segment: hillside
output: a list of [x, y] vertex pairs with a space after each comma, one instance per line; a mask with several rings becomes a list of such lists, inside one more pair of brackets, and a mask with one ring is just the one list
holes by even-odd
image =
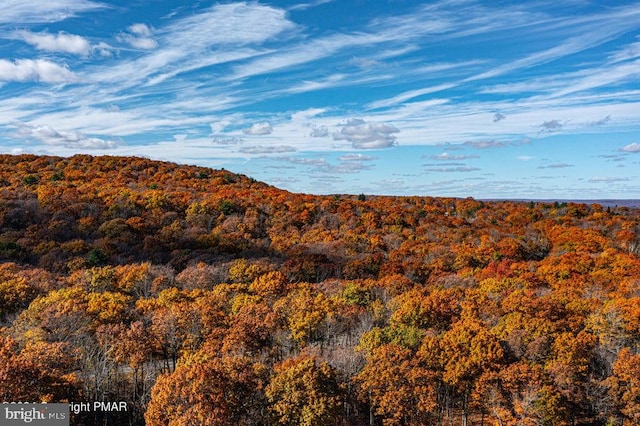
[[289, 193], [231, 172], [134, 158], [77, 156], [69, 158], [1, 155], [0, 160], [0, 328], [0, 401], [128, 401], [127, 413], [79, 412], [71, 424], [99, 423], [164, 425], [171, 424], [251, 425], [266, 424], [436, 424], [451, 417], [454, 423], [631, 425], [640, 423], [640, 211], [632, 208], [555, 202], [517, 202], [425, 197], [381, 197], [362, 195], [315, 196]]

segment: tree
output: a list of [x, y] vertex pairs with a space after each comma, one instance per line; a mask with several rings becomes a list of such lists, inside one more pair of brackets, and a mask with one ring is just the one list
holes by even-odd
[[37, 295], [37, 289], [29, 285], [25, 278], [19, 277], [21, 278], [13, 278], [0, 283], [0, 321], [7, 315], [19, 312], [22, 309], [26, 308], [29, 304]]
[[230, 325], [225, 337], [222, 350], [227, 352], [253, 354], [257, 354], [260, 350], [272, 348], [272, 344], [273, 336], [280, 327], [281, 321], [269, 306], [262, 303], [251, 303], [243, 306], [229, 319]]
[[469, 398], [477, 381], [485, 372], [498, 371], [504, 360], [504, 352], [497, 338], [478, 320], [470, 318], [464, 318], [454, 324], [442, 337], [439, 343], [441, 348], [442, 363], [444, 368], [443, 375], [444, 382], [453, 387], [461, 396], [462, 424], [466, 425], [468, 420], [469, 406]]
[[236, 357], [210, 358], [204, 355], [204, 359], [182, 364], [173, 373], [161, 375], [152, 390], [151, 397], [145, 416], [146, 424], [150, 426], [172, 426], [185, 425], [218, 426], [257, 425], [265, 423], [260, 413], [265, 408], [262, 394], [264, 366], [252, 363], [248, 358]]
[[428, 365], [423, 357], [415, 355], [413, 351], [393, 344], [387, 344], [375, 349], [367, 359], [365, 367], [354, 379], [359, 386], [359, 393], [360, 399], [371, 406], [371, 413], [382, 418], [385, 425], [424, 424], [437, 418], [439, 405], [438, 394], [439, 375], [437, 370]]
[[270, 403], [270, 409], [274, 414], [278, 424], [287, 425], [313, 426], [334, 425], [338, 423], [342, 401], [342, 392], [336, 378], [336, 371], [326, 363], [317, 361], [314, 357], [303, 354], [297, 357], [288, 359], [274, 366], [274, 374], [265, 390], [266, 395]]
[[308, 342], [317, 341], [322, 339], [321, 327], [325, 321], [331, 309], [331, 300], [327, 298], [324, 294], [316, 291], [309, 284], [300, 284], [298, 288], [274, 303], [274, 311], [286, 319], [292, 337], [300, 346]]
[[79, 395], [80, 384], [76, 376], [73, 372], [75, 365], [75, 356], [68, 343], [56, 342], [52, 343], [44, 342], [30, 342], [20, 350], [18, 344], [10, 337], [5, 338], [0, 335], [0, 402], [19, 402], [24, 401], [61, 402], [76, 401]]
[[596, 336], [581, 330], [576, 336], [569, 332], [560, 334], [556, 337], [553, 346], [553, 356], [546, 365], [545, 368], [549, 373], [556, 387], [568, 404], [568, 408], [572, 419], [588, 417], [591, 413], [591, 402], [588, 397], [590, 390], [593, 360], [595, 355], [594, 350], [597, 340]]
[[608, 394], [617, 412], [617, 416], [622, 421], [624, 426], [640, 424], [640, 355], [633, 354], [629, 349], [625, 348], [620, 351], [617, 359], [613, 365], [613, 374], [603, 382], [608, 388]]
[[96, 334], [103, 347], [108, 347], [107, 356], [117, 363], [125, 365], [129, 367], [133, 377], [132, 390], [132, 400], [137, 403], [140, 397], [146, 394], [146, 386], [144, 370], [145, 363], [150, 361], [153, 347], [152, 339], [150, 335], [150, 331], [146, 329], [141, 321], [136, 321], [127, 326], [121, 323], [100, 327]]

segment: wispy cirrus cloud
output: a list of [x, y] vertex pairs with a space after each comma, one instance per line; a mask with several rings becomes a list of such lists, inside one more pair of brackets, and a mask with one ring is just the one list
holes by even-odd
[[466, 164], [461, 162], [445, 162], [441, 163], [425, 163], [421, 165], [428, 168], [434, 168], [434, 167], [438, 168], [443, 167], [461, 167], [466, 166]]
[[455, 84], [451, 83], [447, 83], [435, 86], [426, 88], [413, 90], [406, 92], [400, 94], [388, 99], [381, 100], [371, 103], [368, 107], [372, 109], [384, 108], [399, 104], [404, 102], [421, 96], [438, 92], [452, 88], [456, 86]]
[[530, 79], [522, 82], [499, 84], [483, 88], [480, 92], [491, 94], [537, 94], [540, 99], [556, 99], [565, 97], [572, 94], [590, 91], [604, 87], [617, 85], [637, 79], [639, 74], [638, 69], [640, 53], [635, 50], [640, 51], [640, 43], [636, 42], [628, 45], [619, 52], [600, 64], [583, 67], [573, 71], [559, 72]]
[[[635, 59], [640, 58], [640, 41], [638, 41], [628, 44], [612, 53], [609, 57], [609, 60], [613, 63], [621, 62]], [[635, 38], [640, 40], [640, 36]]]
[[612, 9], [609, 13], [587, 16], [580, 16], [575, 18], [552, 22], [547, 25], [548, 30], [558, 34], [570, 34], [564, 41], [544, 50], [538, 51], [508, 63], [503, 64], [489, 70], [468, 78], [467, 82], [492, 78], [521, 69], [540, 65], [587, 50], [607, 42], [636, 26], [633, 20], [640, 18], [640, 8], [633, 5], [617, 9]]
[[334, 1], [336, 0], [317, 0], [310, 2], [306, 3], [302, 3], [289, 7], [288, 10], [293, 11], [305, 10], [326, 4]]
[[611, 115], [607, 115], [607, 116], [595, 121], [589, 122], [585, 124], [588, 126], [603, 126], [607, 124], [612, 121]]
[[4, 0], [1, 8], [0, 6], [0, 24], [10, 24], [14, 25], [19, 24], [42, 23], [59, 22], [84, 12], [93, 11], [106, 8], [105, 4], [88, 0], [58, 0], [54, 1], [46, 0], [31, 0], [27, 2], [23, 0]]
[[313, 166], [325, 166], [328, 162], [323, 158], [318, 158], [296, 157], [279, 157], [278, 160], [298, 165]]
[[540, 169], [561, 169], [575, 167], [575, 165], [564, 163], [553, 163], [551, 164], [538, 166], [537, 168]]
[[464, 143], [464, 145], [474, 147], [472, 148], [481, 149], [498, 148], [507, 146], [508, 145], [504, 142], [495, 140], [485, 140], [481, 141], [468, 141]]
[[[19, 120], [40, 131], [14, 132], [4, 146], [7, 151], [24, 141], [26, 151], [45, 146], [51, 153], [89, 150], [100, 141], [79, 142], [93, 138], [117, 143], [113, 152], [128, 154], [152, 153], [176, 161], [207, 162], [240, 168], [252, 173], [254, 164], [285, 164], [308, 175], [296, 177], [302, 188], [318, 187], [319, 177], [344, 176], [344, 186], [354, 182], [348, 172], [362, 173], [358, 178], [384, 180], [387, 170], [413, 165], [415, 175], [479, 171], [501, 173], [498, 159], [528, 161], [535, 159], [568, 157], [539, 152], [550, 147], [543, 142], [599, 134], [598, 143], [610, 143], [608, 151], [594, 148], [571, 159], [571, 164], [541, 160], [527, 167], [564, 168], [563, 175], [577, 175], [590, 160], [608, 168], [602, 174], [618, 172], [598, 154], [614, 151], [631, 166], [635, 146], [621, 147], [608, 136], [627, 131], [619, 140], [633, 140], [640, 121], [638, 30], [640, 6], [629, 0], [605, 7], [592, 2], [575, 13], [567, 7], [536, 3], [498, 5], [477, 0], [418, 2], [397, 2], [395, 9], [373, 5], [354, 15], [354, 4], [320, 0], [305, 0], [286, 6], [256, 2], [195, 3], [188, 8], [158, 1], [158, 14], [147, 14], [139, 1], [115, 8], [92, 0], [32, 0], [28, 8], [14, 0], [8, 0], [12, 12], [0, 7], [0, 37], [10, 38], [4, 51], [0, 45], [0, 113], [7, 121]], [[345, 151], [395, 147], [392, 153], [357, 157]], [[496, 152], [484, 152], [478, 164], [465, 164], [465, 153], [496, 148]], [[467, 183], [446, 190], [462, 192], [481, 188]], [[515, 187], [494, 185], [495, 193], [513, 193]], [[318, 21], [320, 15], [335, 12], [335, 21]], [[533, 138], [536, 151], [518, 145]], [[96, 31], [90, 21], [96, 21], [110, 32]], [[392, 162], [409, 152], [400, 165]], [[431, 158], [430, 164], [421, 164], [420, 157]], [[418, 190], [418, 186], [403, 185], [404, 190]], [[291, 163], [277, 158], [291, 154]], [[127, 10], [128, 20], [119, 19]], [[18, 19], [6, 21], [11, 13]]]
[[373, 161], [378, 159], [378, 157], [374, 156], [359, 154], [347, 154], [338, 157], [338, 160], [345, 162], [352, 162]]
[[284, 145], [269, 146], [261, 145], [251, 146], [244, 147], [239, 149], [239, 152], [246, 154], [262, 155], [273, 154], [280, 154], [294, 152], [298, 150], [292, 146]]
[[595, 176], [591, 178], [588, 181], [592, 183], [607, 183], [622, 182], [626, 182], [630, 180], [629, 178], [625, 177], [603, 176]]
[[[297, 26], [287, 18], [283, 10], [259, 4], [233, 3], [213, 5], [197, 14], [175, 20], [164, 27], [156, 28], [153, 34], [159, 47], [146, 55], [130, 60], [123, 61], [116, 66], [100, 70], [93, 78], [97, 82], [122, 84], [113, 88], [122, 90], [127, 89], [141, 82], [162, 83], [182, 73], [208, 67], [248, 59], [266, 52], [245, 46], [258, 46], [284, 32], [294, 30]], [[135, 24], [129, 28], [130, 36], [148, 38], [151, 34], [151, 28], [142, 24]], [[151, 47], [152, 42], [144, 42], [147, 47]]]
[[480, 168], [467, 166], [455, 166], [453, 167], [441, 167], [427, 168], [424, 170], [428, 172], [447, 173], [464, 173], [482, 170]]
[[469, 159], [479, 158], [479, 156], [475, 155], [453, 155], [447, 152], [445, 152], [437, 155], [433, 155], [429, 156], [430, 159], [440, 161], [459, 161]]
[[[347, 49], [368, 48], [379, 45], [383, 46], [387, 44], [398, 45], [402, 42], [405, 46], [411, 41], [427, 34], [439, 34], [454, 30], [459, 23], [452, 22], [448, 13], [434, 13], [434, 8], [424, 7], [416, 10], [409, 14], [377, 20], [371, 23], [365, 30], [352, 33], [338, 33], [293, 44], [287, 47], [262, 56], [245, 64], [235, 67], [233, 74], [228, 77], [230, 81], [266, 74], [316, 61], [339, 54]], [[390, 49], [383, 52], [377, 52], [370, 57], [359, 57], [360, 63], [380, 64], [379, 59], [401, 55], [407, 51], [403, 49]], [[441, 71], [452, 67], [447, 64]], [[352, 55], [349, 60], [353, 60]]]

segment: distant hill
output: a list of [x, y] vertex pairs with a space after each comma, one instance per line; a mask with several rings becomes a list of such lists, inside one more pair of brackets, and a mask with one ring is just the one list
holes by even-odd
[[[617, 207], [640, 208], [640, 200], [636, 199], [510, 199], [511, 201], [524, 202], [547, 203], [555, 203], [553, 202], [565, 203], [596, 204], [606, 207]], [[504, 199], [487, 199], [484, 201], [507, 201]]]

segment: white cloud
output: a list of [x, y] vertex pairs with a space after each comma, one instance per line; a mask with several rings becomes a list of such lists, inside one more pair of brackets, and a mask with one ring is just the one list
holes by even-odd
[[[593, 133], [637, 128], [640, 91], [626, 90], [624, 97], [602, 90], [588, 99], [584, 95], [558, 98], [527, 97], [537, 94], [535, 89], [518, 96], [479, 97], [472, 95], [482, 88], [480, 84], [466, 85], [461, 80], [476, 70], [457, 68], [451, 72], [416, 72], [452, 58], [399, 54], [391, 63], [380, 58], [381, 52], [411, 46], [409, 50], [436, 48], [442, 39], [456, 37], [456, 32], [467, 27], [453, 14], [450, 30], [422, 39], [395, 31], [384, 16], [367, 27], [354, 28], [352, 33], [328, 36], [319, 29], [302, 30], [289, 20], [298, 16], [254, 2], [210, 6], [183, 14], [183, 9], [170, 19], [129, 26], [125, 31], [132, 37], [153, 36], [159, 47], [153, 52], [121, 52], [110, 60], [92, 64], [68, 61], [80, 83], [49, 91], [40, 86], [15, 95], [8, 90], [0, 103], [0, 116], [41, 124], [51, 124], [60, 129], [75, 129], [91, 135], [135, 136], [132, 141], [143, 135], [157, 141], [175, 133], [189, 133], [189, 146], [182, 152], [175, 152], [176, 158], [188, 150], [191, 158], [198, 158], [200, 147], [193, 143], [199, 130], [202, 144], [219, 156], [240, 158], [240, 150], [259, 152], [261, 143], [295, 147], [299, 152], [348, 151], [352, 148], [375, 148], [394, 145], [398, 136], [403, 145], [434, 145], [447, 141], [473, 152], [470, 148], [508, 147], [525, 136], [546, 137], [536, 125], [552, 118], [560, 118], [563, 132], [572, 132], [578, 126], [594, 125], [610, 114], [615, 119], [604, 129], [587, 129]], [[255, 61], [294, 51], [299, 47], [309, 52], [318, 46], [321, 61], [289, 69], [262, 84], [254, 80], [225, 85], [224, 77]], [[328, 112], [319, 117], [294, 119], [294, 113], [287, 109], [257, 115], [257, 109], [289, 88], [312, 89], [346, 86], [337, 97], [315, 96], [309, 105], [324, 106]], [[388, 109], [368, 112], [360, 126], [353, 124], [350, 134], [344, 124], [349, 116], [358, 116], [362, 98], [365, 102], [386, 101]], [[260, 121], [269, 122], [277, 131], [270, 137], [246, 137], [247, 142], [242, 145], [242, 128]], [[411, 102], [429, 97], [425, 88], [451, 83], [461, 88], [445, 95], [452, 99]], [[369, 75], [393, 75], [395, 80], [356, 89], [366, 97], [354, 98], [351, 83], [364, 80]], [[479, 64], [499, 64], [507, 57], [491, 58], [493, 52], [478, 49]], [[356, 69], [348, 60], [352, 58], [370, 58], [375, 69], [368, 70]], [[232, 21], [239, 25], [253, 26], [248, 33], [220, 30]], [[550, 47], [545, 41], [524, 46], [521, 55]], [[568, 82], [588, 75], [573, 73], [548, 90], [560, 90]], [[241, 112], [228, 125], [220, 121], [232, 114], [238, 105], [244, 106], [238, 111], [252, 111], [248, 117]], [[375, 131], [373, 123], [386, 123], [403, 132]], [[542, 75], [541, 70], [520, 78], [502, 80], [535, 83], [529, 76]], [[331, 137], [335, 131], [341, 143], [315, 139], [308, 136]], [[106, 114], [105, 105], [119, 105], [122, 111]], [[438, 161], [434, 168], [466, 166]], [[509, 116], [496, 126], [496, 110]], [[524, 30], [531, 33], [541, 24], [539, 19]], [[470, 50], [484, 45], [469, 37]], [[433, 4], [440, 21], [443, 2]], [[491, 37], [501, 38], [503, 29], [492, 29]], [[567, 68], [546, 67], [545, 72], [561, 72]], [[103, 53], [108, 56], [114, 50], [104, 42]], [[597, 64], [595, 59], [580, 65], [587, 69]], [[157, 101], [164, 93], [163, 108], [157, 108]], [[166, 144], [166, 151], [176, 150], [176, 144]], [[199, 69], [205, 71], [196, 80], [194, 71]], [[258, 9], [278, 12], [260, 15]], [[267, 20], [264, 27], [254, 23]], [[557, 40], [554, 34], [549, 34], [549, 40]], [[568, 19], [559, 16], [555, 22]]]
[[74, 74], [66, 67], [47, 60], [41, 59], [34, 60], [30, 59], [20, 59], [13, 62], [2, 59], [0, 59], [0, 81], [19, 82], [67, 83], [75, 80]]
[[132, 25], [128, 28], [130, 32], [137, 35], [141, 37], [150, 37], [152, 36], [152, 32], [151, 30], [146, 24], [142, 23], [137, 23]]
[[620, 182], [629, 181], [629, 178], [620, 177], [600, 176], [596, 176], [589, 179], [589, 182], [594, 183], [609, 183]]
[[327, 126], [323, 125], [319, 126], [312, 126], [312, 130], [311, 131], [310, 136], [314, 138], [324, 138], [329, 137], [329, 130]]
[[554, 119], [554, 120], [545, 121], [541, 124], [538, 126], [542, 129], [539, 131], [550, 133], [557, 132], [562, 130], [564, 126], [565, 125], [558, 120]]
[[[246, 60], [256, 56], [264, 55], [268, 50], [250, 46], [259, 45], [274, 38], [279, 34], [295, 30], [296, 25], [288, 19], [284, 10], [253, 3], [235, 3], [231, 4], [217, 4], [187, 17], [173, 20], [170, 24], [153, 30], [144, 24], [135, 24], [117, 37], [124, 43], [136, 42], [140, 48], [158, 47], [152, 53], [129, 61], [121, 61], [117, 66], [109, 68], [98, 68], [90, 76], [92, 80], [112, 84], [113, 90], [124, 90], [142, 85], [158, 85], [183, 73], [217, 65]], [[229, 88], [213, 85], [208, 86], [216, 100], [221, 98], [221, 91]], [[140, 36], [152, 32], [155, 38]]]
[[[492, 69], [468, 78], [464, 81], [475, 81], [503, 75], [520, 69], [527, 68], [551, 62], [557, 59], [564, 57], [595, 47], [607, 42], [636, 25], [629, 21], [620, 21], [620, 15], [615, 12], [609, 15], [595, 17], [583, 18], [578, 22], [567, 21], [561, 24], [567, 27], [575, 26], [582, 29], [580, 35], [567, 38], [562, 42], [548, 49], [535, 52], [514, 61], [496, 67]], [[629, 9], [630, 18], [639, 14], [638, 10]]]
[[152, 38], [131, 37], [126, 40], [132, 47], [143, 50], [152, 50], [158, 47], [158, 43]]
[[339, 157], [338, 156], [338, 160], [345, 162], [349, 162], [370, 161], [377, 160], [378, 158], [379, 157], [365, 155], [361, 154], [347, 154]]
[[479, 156], [475, 155], [452, 155], [446, 152], [443, 153], [438, 155], [431, 155], [429, 158], [440, 161], [458, 161], [475, 158], [479, 158]]
[[137, 49], [146, 50], [152, 50], [158, 47], [158, 43], [152, 36], [152, 30], [145, 24], [139, 22], [128, 27], [129, 33], [123, 33], [117, 36], [118, 41], [126, 43]]
[[611, 55], [610, 59], [613, 63], [620, 62], [632, 59], [640, 58], [640, 41], [638, 41], [625, 46], [616, 52], [612, 55]]
[[477, 171], [481, 170], [482, 169], [475, 167], [461, 166], [456, 166], [458, 167], [435, 168], [428, 168], [424, 170], [428, 172], [451, 173], [463, 173]]
[[577, 71], [552, 74], [537, 78], [532, 78], [525, 81], [510, 83], [504, 83], [483, 88], [479, 93], [496, 94], [524, 94], [539, 93], [550, 99], [561, 98], [572, 94], [609, 86], [613, 86], [632, 81], [638, 77], [639, 73], [640, 59], [635, 61], [618, 63], [612, 62], [605, 62], [599, 65], [582, 68]]
[[338, 164], [328, 164], [321, 168], [324, 173], [335, 174], [355, 174], [361, 171], [366, 170], [371, 170], [374, 166], [360, 162], [347, 161], [349, 162], [342, 162]]
[[[293, 45], [286, 49], [276, 51], [272, 54], [262, 56], [255, 60], [248, 63], [237, 66], [232, 74], [226, 79], [231, 80], [236, 80], [258, 75], [270, 73], [291, 67], [319, 60], [329, 56], [334, 55], [341, 50], [350, 47], [374, 45], [389, 40], [384, 34], [336, 34], [325, 38], [317, 39], [298, 45]], [[311, 88], [303, 85], [300, 89], [306, 91]], [[322, 85], [330, 83], [325, 81]], [[315, 88], [313, 83], [311, 89]]]
[[272, 133], [273, 129], [268, 122], [257, 123], [253, 124], [250, 128], [246, 128], [241, 131], [247, 135], [268, 135]]
[[187, 45], [191, 51], [212, 47], [219, 48], [224, 45], [229, 46], [239, 46], [262, 43], [286, 31], [293, 31], [297, 26], [288, 19], [284, 10], [256, 3], [242, 3], [216, 4], [204, 12], [177, 21], [169, 26], [162, 32], [170, 44], [183, 48]]
[[606, 115], [608, 116], [602, 118], [598, 120], [587, 123], [585, 124], [588, 126], [601, 126], [605, 125], [611, 121], [612, 120], [610, 115]]
[[346, 140], [352, 144], [353, 148], [360, 149], [377, 149], [390, 147], [396, 145], [396, 138], [395, 133], [400, 132], [397, 128], [391, 125], [384, 123], [367, 123], [361, 119], [349, 119], [346, 123], [341, 125], [342, 129], [339, 133], [333, 133], [333, 140]]
[[113, 149], [117, 147], [118, 143], [112, 140], [107, 140], [89, 136], [81, 132], [73, 130], [69, 131], [59, 131], [48, 125], [42, 125], [34, 126], [24, 123], [13, 123], [18, 128], [13, 137], [28, 140], [35, 140], [51, 146], [58, 146], [71, 149], [83, 149], [96, 150]]
[[422, 165], [425, 167], [445, 167], [445, 166], [449, 167], [466, 166], [466, 164], [461, 162], [445, 162], [441, 163], [426, 163]]
[[563, 163], [555, 163], [551, 164], [537, 167], [539, 169], [559, 169], [566, 168], [575, 167], [574, 165]]
[[210, 126], [212, 133], [217, 134], [222, 133], [232, 122], [230, 119], [226, 118], [213, 123], [210, 123]]
[[304, 81], [297, 85], [286, 89], [284, 93], [290, 93], [294, 94], [320, 90], [327, 88], [336, 87], [343, 85], [351, 84], [344, 81], [346, 76], [345, 74], [333, 74], [319, 81]]
[[225, 146], [226, 145], [236, 145], [244, 143], [244, 140], [240, 138], [232, 137], [225, 137], [217, 136], [212, 139], [213, 144]]
[[402, 103], [411, 99], [422, 96], [428, 94], [434, 93], [452, 88], [456, 86], [456, 84], [451, 84], [447, 83], [431, 87], [409, 91], [400, 94], [390, 98], [374, 102], [369, 105], [369, 108], [374, 109], [383, 108]]
[[636, 60], [632, 62], [625, 62], [617, 65], [605, 64], [602, 68], [597, 68], [583, 72], [584, 76], [573, 81], [568, 81], [561, 87], [556, 92], [552, 93], [552, 97], [559, 97], [574, 93], [611, 85], [618, 84], [622, 82], [637, 78], [640, 74], [639, 68], [640, 66], [640, 60]]
[[34, 23], [43, 23], [58, 22], [77, 15], [78, 13], [105, 8], [103, 4], [87, 0], [3, 0], [0, 9], [0, 23], [7, 23], [12, 25]]
[[640, 153], [640, 144], [638, 143], [632, 143], [620, 148], [621, 153], [622, 152], [633, 153]]
[[104, 57], [111, 57], [112, 53], [115, 49], [111, 46], [105, 42], [101, 42], [91, 48], [101, 56]]
[[481, 149], [498, 148], [505, 147], [506, 145], [504, 142], [492, 140], [489, 140], [485, 141], [468, 141], [463, 144], [467, 145], [477, 149]]
[[294, 157], [282, 157], [278, 159], [284, 161], [294, 164], [297, 164], [313, 166], [325, 166], [327, 163], [324, 158], [316, 158]]
[[14, 37], [19, 39], [33, 46], [37, 49], [52, 52], [59, 52], [68, 53], [85, 56], [89, 54], [91, 50], [90, 43], [84, 38], [80, 36], [61, 32], [56, 35], [47, 33], [36, 33], [28, 31], [19, 31], [14, 33]]
[[291, 11], [305, 10], [311, 8], [312, 8], [335, 1], [336, 0], [317, 0], [307, 3], [303, 3], [292, 6], [288, 9]]
[[296, 148], [287, 145], [267, 146], [251, 146], [240, 148], [239, 152], [247, 154], [279, 154], [293, 152], [297, 151]]

